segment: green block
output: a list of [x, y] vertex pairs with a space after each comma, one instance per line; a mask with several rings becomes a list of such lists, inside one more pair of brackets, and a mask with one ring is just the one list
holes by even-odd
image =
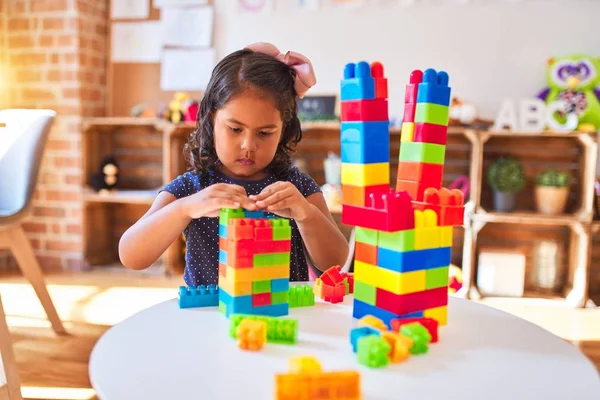
[[445, 152], [446, 146], [444, 145], [420, 142], [402, 142], [400, 150], [399, 161], [418, 162], [436, 164], [444, 164], [445, 158]]
[[264, 267], [281, 266], [285, 266], [290, 264], [290, 252], [284, 252], [282, 253], [273, 253], [255, 254], [253, 257], [253, 267]]
[[289, 292], [289, 307], [292, 308], [314, 306], [315, 302], [313, 288], [307, 284], [302, 285], [296, 285], [290, 286]]
[[432, 338], [430, 333], [428, 331], [422, 324], [418, 323], [409, 323], [411, 324], [402, 325], [400, 332], [401, 334], [410, 338], [413, 340], [413, 345], [410, 350], [411, 354], [415, 355], [427, 353], [428, 349], [428, 345], [431, 341]]
[[227, 208], [223, 208], [220, 210], [219, 223], [221, 225], [229, 226], [228, 225], [230, 217], [231, 218], [243, 218], [245, 217], [245, 213], [243, 209], [241, 208], [235, 209]]
[[296, 344], [297, 340], [297, 320], [278, 317], [238, 314], [233, 314], [230, 318], [230, 324], [229, 335], [236, 340], [237, 336], [237, 326], [245, 319], [264, 321], [267, 325], [267, 343], [290, 344]]
[[377, 246], [383, 248], [400, 252], [403, 252], [415, 250], [415, 233], [414, 229], [401, 231], [389, 232], [381, 231], [379, 233]]
[[280, 218], [269, 219], [269, 220], [273, 228], [273, 240], [291, 240], [291, 228], [288, 219]]
[[416, 107], [415, 116], [415, 123], [421, 123], [421, 122], [434, 124], [441, 125], [448, 125], [449, 119], [449, 107], [447, 106], [431, 103], [417, 103]]
[[271, 291], [271, 281], [269, 280], [264, 280], [262, 281], [256, 281], [252, 282], [252, 292], [253, 294], [266, 293]]
[[426, 289], [433, 289], [443, 287], [448, 285], [449, 281], [449, 267], [445, 266], [447, 267], [442, 267], [430, 269], [426, 269]]
[[389, 361], [388, 355], [391, 349], [391, 346], [385, 339], [378, 335], [369, 335], [361, 337], [357, 340], [357, 359], [359, 364], [372, 368], [379, 368], [388, 365]]
[[289, 299], [288, 292], [283, 291], [285, 292], [272, 292], [271, 295], [271, 303], [272, 305], [281, 304], [285, 304], [289, 302]]
[[378, 231], [366, 228], [358, 227], [358, 225], [355, 229], [355, 241], [358, 242], [373, 245], [377, 245], [378, 237]]
[[227, 305], [223, 301], [219, 301], [219, 305], [218, 307], [219, 311], [221, 314], [226, 316], [227, 314]]
[[374, 306], [376, 305], [376, 287], [367, 284], [360, 281], [354, 280], [354, 298], [361, 301]]

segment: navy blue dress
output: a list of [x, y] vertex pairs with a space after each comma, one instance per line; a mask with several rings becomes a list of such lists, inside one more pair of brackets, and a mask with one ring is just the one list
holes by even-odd
[[[191, 221], [183, 231], [186, 241], [186, 246], [184, 280], [188, 286], [218, 284], [219, 248], [219, 218], [202, 217]], [[257, 195], [267, 186], [278, 181], [274, 175], [270, 175], [259, 181], [249, 181], [230, 178], [218, 171], [212, 171], [202, 180], [200, 175], [189, 172], [179, 176], [162, 189], [174, 195], [177, 199], [194, 194], [203, 189], [203, 181], [210, 185], [217, 183], [226, 183], [239, 185], [244, 187], [248, 195]], [[308, 281], [308, 264], [303, 241], [295, 221], [291, 220], [290, 224], [292, 233], [291, 238], [290, 281]], [[321, 190], [312, 177], [302, 172], [296, 167], [292, 167], [288, 179], [306, 197]]]

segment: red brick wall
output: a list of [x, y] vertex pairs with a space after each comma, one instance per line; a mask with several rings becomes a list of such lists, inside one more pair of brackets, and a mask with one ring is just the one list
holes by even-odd
[[6, 38], [8, 66], [13, 75], [8, 102], [11, 107], [50, 108], [58, 112], [58, 117], [51, 131], [40, 173], [38, 188], [35, 194], [33, 206], [33, 218], [26, 225], [26, 229], [44, 269], [71, 269], [82, 267], [82, 208], [80, 199], [82, 178], [80, 129], [83, 117], [104, 116], [106, 70], [105, 63], [107, 38], [106, 34], [107, 2], [103, 0], [0, 0], [6, 23], [0, 35]]

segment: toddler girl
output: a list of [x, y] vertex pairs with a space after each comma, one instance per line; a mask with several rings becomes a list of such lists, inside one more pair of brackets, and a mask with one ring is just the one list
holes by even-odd
[[226, 56], [214, 69], [199, 107], [196, 130], [192, 133], [185, 148], [189, 171], [178, 177], [163, 188], [146, 214], [123, 234], [119, 244], [120, 259], [126, 267], [138, 270], [148, 268], [183, 232], [186, 239], [186, 264], [184, 279], [187, 285], [214, 284], [218, 283], [219, 223], [218, 218], [221, 208], [244, 208], [251, 211], [264, 211], [268, 214], [290, 219], [292, 234], [290, 281], [308, 281], [308, 262], [322, 271], [334, 265], [344, 265], [350, 247], [333, 220], [319, 187], [312, 178], [292, 165], [291, 154], [302, 135], [297, 112], [296, 97], [302, 97], [316, 81], [310, 60], [297, 53], [281, 54], [275, 46], [265, 43], [256, 43]]

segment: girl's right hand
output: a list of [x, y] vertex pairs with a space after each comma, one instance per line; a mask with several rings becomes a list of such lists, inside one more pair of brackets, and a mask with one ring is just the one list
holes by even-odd
[[256, 209], [255, 202], [249, 199], [244, 187], [238, 185], [222, 183], [218, 183], [207, 187], [196, 193], [182, 199], [183, 203], [183, 211], [186, 216], [192, 219], [204, 217], [218, 217], [222, 208], [237, 208], [241, 207], [252, 211]]

